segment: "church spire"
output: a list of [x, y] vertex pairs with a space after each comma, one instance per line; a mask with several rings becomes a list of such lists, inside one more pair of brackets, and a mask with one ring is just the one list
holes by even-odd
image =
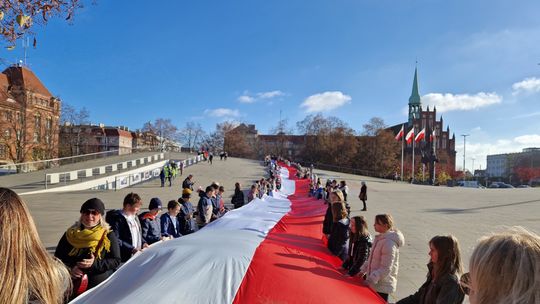
[[412, 91], [411, 95], [409, 99], [409, 105], [421, 105], [421, 103], [418, 86], [417, 72], [417, 68], [415, 66], [415, 71], [413, 83]]
[[418, 86], [417, 67], [415, 67], [415, 70], [412, 91], [411, 96], [410, 96], [408, 105], [409, 107], [409, 116], [408, 123], [410, 127], [412, 125], [414, 120], [420, 118], [420, 116], [422, 109], [421, 101], [419, 93]]

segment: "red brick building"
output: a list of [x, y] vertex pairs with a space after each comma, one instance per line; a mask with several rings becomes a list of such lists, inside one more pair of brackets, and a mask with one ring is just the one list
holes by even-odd
[[19, 65], [13, 65], [4, 70], [0, 75], [0, 164], [16, 163], [54, 158], [58, 156], [58, 145], [59, 121], [61, 105], [60, 99], [54, 97], [33, 72], [26, 67]]
[[[404, 125], [405, 135], [414, 127], [416, 135], [424, 128], [426, 133], [425, 139], [415, 144], [415, 168], [421, 167], [422, 151], [426, 151], [430, 145], [434, 146], [435, 155], [439, 161], [436, 165], [436, 172], [444, 171], [450, 175], [454, 174], [456, 153], [455, 148], [455, 135], [450, 133], [450, 127], [447, 125], [445, 130], [442, 115], [438, 121], [436, 108], [423, 110], [419, 93], [418, 84], [417, 70], [415, 69], [412, 91], [409, 101], [409, 118], [407, 122], [401, 123], [388, 128], [396, 135]], [[412, 145], [405, 142], [404, 157], [406, 165], [405, 172], [409, 172], [411, 167], [412, 159]], [[430, 141], [430, 135], [435, 131], [435, 137], [433, 141]]]

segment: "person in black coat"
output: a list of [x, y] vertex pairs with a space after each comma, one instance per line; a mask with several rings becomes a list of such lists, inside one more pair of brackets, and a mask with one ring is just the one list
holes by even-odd
[[242, 192], [240, 183], [236, 182], [238, 183], [235, 183], [235, 191], [233, 196], [231, 202], [234, 206], [235, 209], [239, 208], [243, 206], [245, 202], [243, 190]]
[[396, 304], [429, 304], [433, 303], [456, 304], [461, 304], [464, 299], [464, 292], [460, 285], [458, 276], [462, 270], [462, 265], [459, 246], [457, 239], [451, 235], [446, 236], [436, 236], [431, 239], [429, 243], [430, 251], [430, 260], [428, 264], [428, 272], [426, 281], [415, 294], [409, 296], [397, 302]]
[[332, 231], [329, 238], [328, 243], [328, 247], [331, 252], [335, 255], [339, 257], [342, 261], [346, 259], [347, 255], [347, 243], [349, 236], [349, 220], [347, 217], [347, 212], [345, 207], [343, 203], [332, 203], [333, 222]]
[[367, 187], [365, 182], [363, 181], [360, 183], [362, 184], [361, 189], [359, 196], [359, 198], [363, 203], [363, 209], [360, 211], [367, 211], [366, 201], [367, 199]]
[[[56, 247], [55, 256], [63, 262], [68, 268], [74, 280], [81, 280], [85, 274], [88, 281], [88, 289], [94, 287], [109, 277], [119, 266], [121, 262], [120, 250], [116, 236], [107, 223], [103, 219], [105, 208], [103, 202], [96, 197], [85, 202], [81, 207], [79, 220], [64, 233]], [[73, 293], [72, 297], [77, 295]]]
[[194, 214], [195, 210], [194, 206], [190, 201], [192, 191], [188, 189], [184, 189], [182, 193], [182, 197], [177, 200], [181, 206], [180, 211], [177, 217], [180, 224], [180, 234], [185, 235], [190, 234], [198, 231], [198, 226], [196, 222]]
[[106, 220], [109, 224], [116, 235], [120, 248], [122, 262], [126, 262], [132, 255], [149, 246], [142, 237], [142, 228], [137, 213], [140, 209], [142, 204], [140, 196], [135, 193], [130, 193], [124, 198], [123, 209], [119, 210], [109, 210], [106, 215]]
[[189, 174], [183, 182], [182, 184], [182, 188], [185, 189], [190, 189], [191, 191], [195, 190], [193, 188], [194, 182], [192, 181], [193, 175], [191, 174]]
[[347, 257], [342, 265], [342, 268], [347, 271], [347, 275], [353, 276], [359, 273], [361, 267], [368, 258], [372, 244], [371, 236], [368, 231], [366, 219], [362, 216], [354, 216], [350, 222], [350, 236], [349, 240], [348, 253]]
[[177, 238], [182, 236], [181, 231], [180, 224], [177, 217], [180, 211], [180, 204], [176, 200], [172, 200], [168, 202], [168, 212], [162, 215], [160, 220], [161, 222], [161, 232], [162, 236], [170, 239]]

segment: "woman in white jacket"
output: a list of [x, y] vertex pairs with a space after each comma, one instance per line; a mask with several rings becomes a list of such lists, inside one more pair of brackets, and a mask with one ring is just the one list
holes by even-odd
[[394, 228], [393, 218], [388, 214], [380, 214], [375, 217], [374, 225], [375, 231], [379, 233], [375, 238], [373, 246], [368, 259], [362, 266], [359, 274], [365, 278], [365, 283], [370, 286], [386, 301], [388, 301], [388, 295], [396, 291], [398, 270], [399, 266], [399, 249], [404, 243], [404, 238], [401, 232]]

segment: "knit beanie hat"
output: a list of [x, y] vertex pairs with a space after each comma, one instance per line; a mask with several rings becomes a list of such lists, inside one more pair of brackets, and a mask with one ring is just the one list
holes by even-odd
[[95, 210], [99, 212], [100, 212], [101, 215], [104, 215], [105, 211], [105, 207], [103, 202], [100, 199], [96, 198], [92, 198], [83, 203], [80, 210], [81, 213], [85, 211], [86, 210]]

